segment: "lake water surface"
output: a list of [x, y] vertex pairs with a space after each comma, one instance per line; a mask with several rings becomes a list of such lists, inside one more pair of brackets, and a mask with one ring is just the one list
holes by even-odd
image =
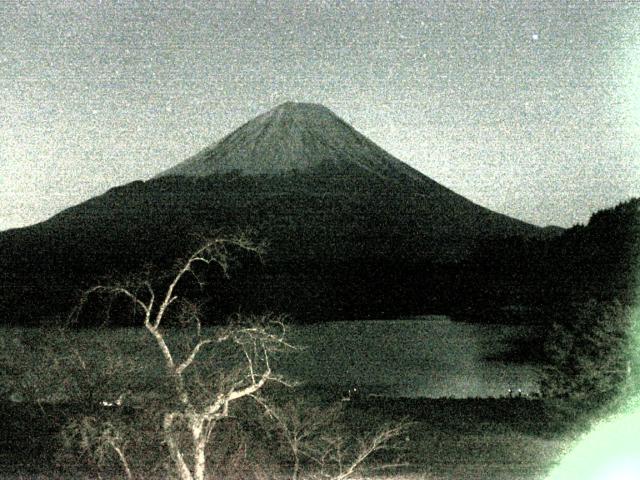
[[482, 325], [450, 321], [447, 317], [433, 316], [419, 319], [360, 321], [344, 321], [293, 327], [290, 336], [295, 344], [306, 346], [304, 350], [290, 354], [278, 362], [278, 367], [289, 376], [310, 384], [331, 385], [346, 389], [354, 385], [367, 392], [396, 396], [421, 397], [474, 397], [505, 396], [509, 389], [529, 393], [537, 391], [538, 374], [532, 366], [490, 360], [486, 359], [508, 350], [511, 340], [525, 337], [532, 331], [531, 327], [507, 325]]

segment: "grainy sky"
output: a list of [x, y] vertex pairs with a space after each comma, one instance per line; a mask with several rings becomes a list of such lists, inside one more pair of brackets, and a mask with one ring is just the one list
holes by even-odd
[[42, 221], [58, 211], [125, 182], [150, 177], [188, 157], [256, 115], [288, 100], [322, 103], [395, 156], [470, 199], [495, 210], [540, 225], [585, 223], [592, 211], [640, 194], [640, 3], [633, 1], [445, 1], [341, 2], [291, 0], [276, 2], [210, 1], [1, 1], [0, 6], [0, 230]]

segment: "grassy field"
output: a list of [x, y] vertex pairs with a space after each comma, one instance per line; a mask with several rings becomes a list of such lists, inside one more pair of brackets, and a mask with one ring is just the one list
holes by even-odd
[[[162, 466], [166, 454], [156, 432], [149, 428], [151, 423], [142, 402], [146, 397], [147, 407], [155, 401], [153, 395], [162, 395], [163, 375], [159, 356], [141, 329], [66, 331], [6, 328], [0, 331], [0, 393], [0, 470], [3, 478], [97, 478], [98, 473], [104, 478], [121, 476], [117, 461], [100, 466], [86, 456], [63, 448], [61, 431], [70, 420], [81, 415], [104, 416], [128, 426], [134, 434], [128, 448], [134, 454], [145, 453], [135, 466], [144, 478], [161, 478], [167, 475]], [[372, 478], [422, 479], [472, 479], [495, 480], [542, 479], [560, 457], [562, 452], [585, 426], [574, 413], [577, 409], [565, 403], [523, 398], [475, 399], [399, 399], [372, 397], [340, 402], [345, 428], [357, 437], [382, 425], [406, 420], [411, 424], [392, 451], [375, 454], [365, 475]], [[287, 454], [276, 450], [269, 432], [253, 421], [258, 417], [253, 406], [253, 417], [228, 422], [212, 442], [221, 447], [220, 462], [225, 472], [221, 478], [252, 478], [251, 465], [264, 464], [267, 478], [274, 477]], [[341, 393], [322, 386], [302, 386], [275, 394], [275, 401], [298, 396], [323, 405], [340, 399]], [[131, 404], [138, 407], [106, 408], [99, 406], [101, 400], [125, 388], [131, 390]], [[248, 459], [244, 465], [238, 455], [242, 443], [253, 445]], [[374, 467], [389, 463], [402, 463], [393, 469], [379, 470]], [[177, 350], [185, 339], [178, 336], [173, 342]], [[223, 368], [211, 358], [210, 369]]]
[[[369, 469], [366, 475], [372, 478], [401, 478], [510, 480], [542, 478], [558, 460], [577, 432], [553, 417], [553, 410], [539, 401], [514, 399], [454, 400], [378, 399], [374, 401], [356, 402], [345, 407], [350, 429], [357, 432], [370, 428], [374, 425], [403, 418], [410, 420], [412, 424], [389, 458], [380, 455], [372, 459], [373, 466], [402, 459], [402, 466], [389, 470]], [[64, 461], [65, 456], [60, 454], [60, 430], [68, 419], [79, 412], [90, 413], [89, 409], [71, 405], [53, 405], [11, 404], [3, 403], [0, 407], [0, 421], [3, 426], [0, 441], [0, 469], [6, 476], [28, 478], [38, 475], [48, 478], [94, 478], [98, 470], [87, 464]]]
[[559, 459], [564, 448], [568, 446], [577, 432], [575, 423], [555, 405], [548, 404], [538, 400], [513, 399], [404, 399], [399, 401], [381, 399], [374, 402], [367, 402], [361, 406], [364, 417], [393, 418], [405, 417], [415, 422], [404, 440], [404, 459], [409, 465], [398, 473], [411, 474], [419, 478], [448, 479], [489, 479], [502, 480], [533, 479], [542, 478]]

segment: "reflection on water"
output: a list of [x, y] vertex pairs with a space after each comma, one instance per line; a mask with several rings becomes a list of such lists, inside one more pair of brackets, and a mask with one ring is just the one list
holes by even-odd
[[474, 397], [505, 396], [510, 388], [516, 393], [519, 388], [526, 394], [537, 391], [537, 375], [532, 366], [485, 360], [507, 350], [510, 340], [524, 337], [531, 331], [530, 327], [503, 325], [482, 325], [454, 322], [442, 316], [424, 319], [334, 322], [292, 328], [291, 337], [294, 343], [305, 346], [304, 350], [290, 354], [278, 362], [278, 368], [289, 376], [311, 384], [328, 384], [346, 387], [356, 385], [369, 392], [391, 395], [415, 397]]

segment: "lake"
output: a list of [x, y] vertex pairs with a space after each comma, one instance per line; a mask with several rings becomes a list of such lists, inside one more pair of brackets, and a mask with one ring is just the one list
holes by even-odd
[[335, 386], [345, 390], [355, 385], [364, 392], [394, 396], [419, 397], [493, 397], [506, 396], [509, 389], [529, 394], [537, 391], [538, 374], [533, 366], [486, 359], [508, 350], [511, 341], [526, 337], [532, 332], [532, 327], [496, 324], [488, 325], [454, 322], [443, 316], [432, 316], [419, 319], [360, 321], [344, 321], [292, 327], [290, 338], [297, 345], [304, 345], [306, 349], [289, 354], [277, 362], [277, 368], [289, 376], [309, 384]]

